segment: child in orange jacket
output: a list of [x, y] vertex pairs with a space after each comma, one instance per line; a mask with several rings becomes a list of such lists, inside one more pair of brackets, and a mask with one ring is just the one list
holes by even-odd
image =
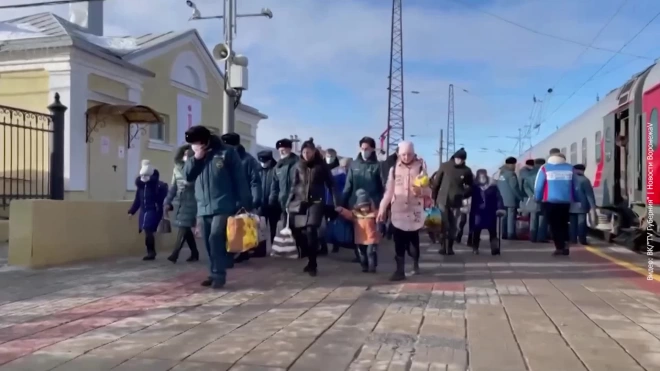
[[377, 250], [380, 239], [380, 235], [377, 225], [377, 220], [378, 210], [365, 190], [361, 189], [356, 191], [356, 202], [352, 211], [339, 207], [337, 208], [337, 212], [344, 218], [354, 223], [354, 241], [357, 246], [361, 265], [362, 267], [362, 272], [376, 272], [377, 260]]

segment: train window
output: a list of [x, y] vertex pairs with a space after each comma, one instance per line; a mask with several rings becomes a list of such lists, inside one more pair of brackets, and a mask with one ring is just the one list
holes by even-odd
[[575, 142], [570, 145], [570, 163], [574, 165], [577, 164], [578, 159], [577, 150], [577, 142], [576, 144]]
[[659, 132], [658, 123], [658, 109], [654, 108], [651, 113], [650, 118], [650, 123], [652, 126], [652, 133], [653, 137], [652, 150], [656, 150], [658, 146], [658, 130]]
[[595, 158], [597, 163], [601, 161], [601, 153], [602, 139], [602, 135], [601, 131], [597, 131], [595, 135]]
[[587, 138], [583, 138], [581, 144], [581, 163], [585, 165], [587, 164], [587, 154], [588, 156], [587, 149]]

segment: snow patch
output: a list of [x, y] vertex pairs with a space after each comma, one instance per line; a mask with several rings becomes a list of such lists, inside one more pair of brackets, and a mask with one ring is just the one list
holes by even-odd
[[0, 41], [18, 40], [45, 37], [50, 36], [43, 33], [38, 29], [28, 24], [16, 24], [16, 25], [4, 22], [0, 22]]
[[131, 51], [137, 49], [138, 47], [136, 39], [129, 37], [117, 37], [99, 36], [78, 31], [74, 31], [76, 35], [86, 40], [87, 41], [107, 50], [123, 53]]

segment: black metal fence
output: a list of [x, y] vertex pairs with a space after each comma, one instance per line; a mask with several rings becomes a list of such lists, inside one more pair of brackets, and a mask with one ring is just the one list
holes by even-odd
[[7, 208], [12, 200], [19, 199], [53, 199], [62, 200], [64, 196], [64, 115], [67, 109], [60, 101], [59, 94], [55, 94], [55, 100], [48, 108], [51, 115], [0, 105], [0, 173], [0, 208]]

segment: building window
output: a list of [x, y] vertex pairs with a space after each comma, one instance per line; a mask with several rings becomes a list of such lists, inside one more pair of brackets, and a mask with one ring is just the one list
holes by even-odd
[[602, 135], [601, 130], [595, 133], [595, 155], [596, 163], [599, 163], [601, 160], [602, 137]]
[[582, 140], [581, 147], [581, 163], [585, 165], [587, 165], [587, 153], [588, 155], [587, 148], [587, 138], [583, 138]]
[[169, 116], [163, 114], [159, 114], [162, 119], [162, 123], [154, 124], [149, 125], [149, 139], [152, 140], [167, 143], [169, 142], [169, 137], [168, 133], [169, 129]]
[[566, 155], [566, 147], [562, 147], [564, 148], [561, 148], [560, 153]]
[[656, 150], [658, 146], [658, 130], [659, 132], [658, 123], [658, 109], [654, 108], [651, 113], [650, 118], [650, 123], [652, 127], [653, 143], [651, 143], [652, 149]]
[[570, 145], [570, 163], [574, 165], [575, 164], [576, 164], [578, 160], [577, 149], [577, 142], [576, 144], [575, 142]]

